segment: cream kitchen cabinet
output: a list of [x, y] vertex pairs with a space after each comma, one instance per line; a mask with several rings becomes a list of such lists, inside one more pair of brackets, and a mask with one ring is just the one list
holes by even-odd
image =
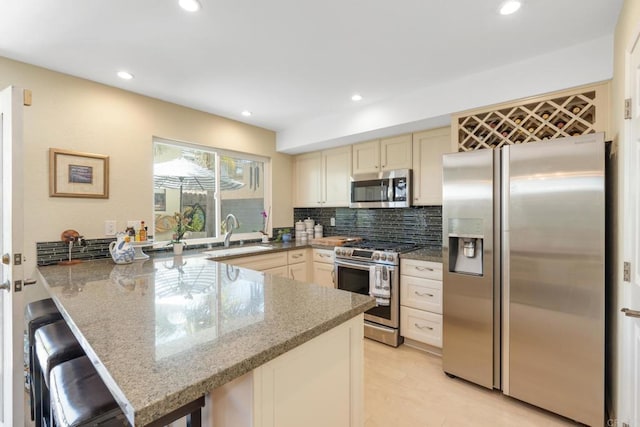
[[355, 427], [364, 425], [363, 352], [363, 315], [361, 314], [258, 367], [244, 375], [214, 389], [205, 396], [207, 412], [212, 414], [207, 424], [219, 427]]
[[413, 174], [412, 178], [413, 186], [413, 205], [442, 205], [442, 155], [451, 152], [451, 131], [450, 127], [443, 127], [413, 134]]
[[307, 282], [309, 275], [309, 261], [308, 257], [309, 249], [298, 249], [296, 250], [292, 250], [287, 252], [288, 258], [288, 272], [287, 277], [294, 280]]
[[345, 207], [349, 205], [350, 193], [351, 158], [351, 146], [298, 155], [294, 161], [294, 182], [295, 192], [294, 207]]
[[438, 353], [442, 347], [442, 264], [433, 262], [408, 259], [401, 259], [400, 300], [401, 335], [405, 338], [407, 344], [416, 346], [426, 350]]
[[288, 259], [287, 252], [273, 252], [275, 253], [264, 254], [231, 259], [223, 261], [222, 262], [229, 264], [243, 267], [258, 271], [262, 271], [266, 274], [282, 277], [288, 277]]
[[242, 257], [221, 261], [225, 263], [264, 272], [264, 273], [281, 277], [286, 277], [300, 281], [308, 281], [309, 263], [308, 249], [293, 249], [288, 251]]
[[334, 251], [327, 249], [313, 249], [313, 264], [312, 271], [313, 269], [312, 278], [313, 282], [322, 286], [334, 288], [335, 287], [334, 280]]
[[376, 140], [355, 144], [352, 146], [353, 170], [353, 174], [368, 173], [373, 173], [395, 169], [408, 169], [412, 168], [412, 134], [406, 134], [393, 137]]

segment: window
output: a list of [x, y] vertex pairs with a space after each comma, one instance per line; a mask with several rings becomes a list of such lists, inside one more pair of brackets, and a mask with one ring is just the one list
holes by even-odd
[[154, 211], [155, 215], [154, 238], [156, 242], [172, 240], [176, 223], [175, 214], [180, 211], [188, 223], [188, 232], [183, 237], [193, 243], [202, 243], [220, 241], [224, 239], [224, 218], [229, 214], [235, 215], [239, 223], [239, 228], [234, 230], [233, 237], [241, 239], [255, 239], [261, 236], [260, 232], [265, 226], [262, 211], [268, 211], [269, 202], [267, 189], [270, 181], [269, 172], [269, 159], [251, 155], [159, 139], [155, 139], [153, 144], [154, 152], [154, 169], [153, 173], [154, 191]]

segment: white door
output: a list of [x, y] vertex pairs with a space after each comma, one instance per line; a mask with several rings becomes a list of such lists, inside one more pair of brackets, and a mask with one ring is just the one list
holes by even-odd
[[624, 260], [631, 262], [630, 283], [625, 283], [621, 304], [621, 308], [635, 311], [627, 311], [626, 315], [622, 314], [620, 336], [622, 340], [622, 365], [619, 379], [622, 383], [622, 389], [620, 395], [622, 412], [620, 416], [632, 426], [640, 426], [640, 316], [634, 318], [634, 314], [640, 315], [640, 187], [639, 181], [640, 177], [640, 40], [637, 40], [630, 53], [627, 80], [630, 88], [629, 93], [632, 99], [632, 119], [628, 128], [623, 147], [624, 165], [624, 230], [620, 237], [624, 240]]
[[24, 425], [24, 386], [23, 363], [23, 292], [16, 292], [16, 285], [21, 286], [23, 281], [22, 259], [16, 264], [14, 255], [23, 253], [23, 215], [22, 120], [23, 90], [13, 87], [0, 91], [0, 182], [2, 205], [0, 212], [0, 243], [2, 247], [2, 266], [0, 276], [0, 283], [4, 289], [0, 290], [0, 377], [0, 427], [19, 426]]

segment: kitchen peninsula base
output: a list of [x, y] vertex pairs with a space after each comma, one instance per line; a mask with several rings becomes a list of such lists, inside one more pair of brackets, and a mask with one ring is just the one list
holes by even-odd
[[203, 425], [214, 425], [218, 427], [318, 427], [363, 426], [363, 314], [354, 318], [240, 377], [214, 390], [207, 398], [207, 410], [210, 421], [204, 421]]

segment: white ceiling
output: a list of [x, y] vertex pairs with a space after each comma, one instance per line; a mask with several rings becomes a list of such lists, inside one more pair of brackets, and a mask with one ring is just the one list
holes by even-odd
[[[612, 34], [623, 0], [526, 0], [520, 12], [507, 17], [496, 13], [501, 0], [325, 0], [317, 2], [298, 0], [200, 0], [204, 8], [195, 14], [182, 11], [174, 0], [1, 0], [0, 5], [0, 55], [281, 132], [324, 116], [350, 114], [360, 109], [473, 74]], [[123, 82], [115, 74], [124, 68], [135, 75], [135, 79]], [[365, 98], [357, 104], [349, 99], [356, 91]], [[239, 114], [246, 108], [254, 113], [248, 119]]]

